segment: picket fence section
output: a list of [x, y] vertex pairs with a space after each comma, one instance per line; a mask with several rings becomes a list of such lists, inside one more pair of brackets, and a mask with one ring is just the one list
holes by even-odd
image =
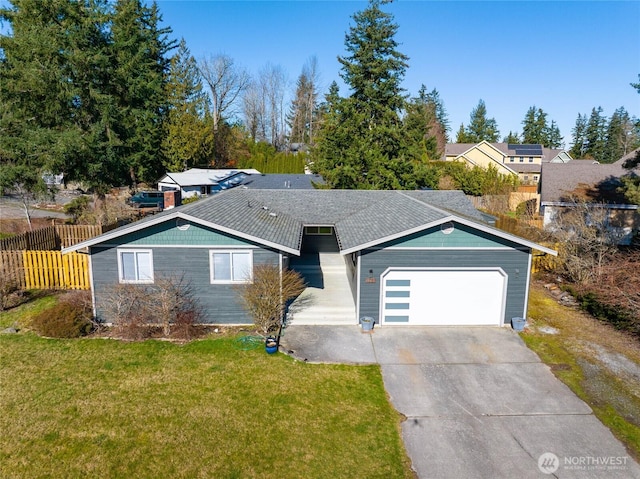
[[42, 228], [0, 240], [0, 250], [4, 251], [13, 250], [59, 250], [92, 238], [121, 226], [126, 223], [123, 220], [106, 225], [58, 225]]
[[13, 281], [21, 289], [70, 289], [83, 290], [90, 289], [90, 285], [88, 261], [88, 255], [75, 252], [63, 254], [59, 251], [0, 251], [0, 272], [4, 281]]

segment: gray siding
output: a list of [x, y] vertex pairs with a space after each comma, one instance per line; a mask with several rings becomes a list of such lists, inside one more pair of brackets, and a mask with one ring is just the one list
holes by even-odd
[[[155, 275], [163, 274], [174, 275], [184, 272], [186, 277], [193, 285], [198, 299], [206, 314], [206, 322], [214, 324], [249, 324], [253, 321], [246, 313], [232, 284], [211, 284], [209, 254], [212, 248], [186, 248], [158, 247], [138, 245], [124, 245], [123, 247], [130, 248], [151, 249], [153, 253], [153, 266]], [[104, 316], [104, 302], [110, 287], [119, 283], [118, 271], [117, 248], [94, 246], [90, 250], [91, 255], [94, 290], [98, 319], [107, 322], [111, 322], [110, 318]], [[262, 248], [253, 248], [253, 264], [279, 264], [279, 252]]]
[[[528, 264], [529, 252], [518, 250], [445, 250], [439, 251], [434, 249], [424, 250], [405, 250], [371, 249], [362, 251], [361, 258], [360, 300], [360, 317], [367, 316], [375, 318], [379, 323], [380, 276], [388, 267], [449, 267], [453, 268], [462, 267], [476, 268], [491, 267], [501, 267], [508, 276], [507, 289], [507, 298], [505, 312], [504, 323], [508, 325], [512, 317], [518, 317], [522, 316], [527, 296]], [[374, 283], [365, 283], [366, 278], [369, 274], [369, 270], [373, 270], [372, 276], [378, 280]]]

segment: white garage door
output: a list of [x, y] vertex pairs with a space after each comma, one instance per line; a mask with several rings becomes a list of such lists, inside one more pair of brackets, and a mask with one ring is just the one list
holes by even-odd
[[382, 282], [381, 314], [382, 324], [394, 325], [502, 325], [506, 287], [506, 274], [501, 270], [429, 269], [431, 270], [392, 270], [383, 275]]

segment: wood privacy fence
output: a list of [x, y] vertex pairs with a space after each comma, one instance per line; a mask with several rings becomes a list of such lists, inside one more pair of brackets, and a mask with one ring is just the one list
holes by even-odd
[[81, 242], [87, 240], [111, 230], [124, 224], [121, 220], [107, 225], [56, 225], [43, 228], [0, 240], [0, 250], [4, 251], [11, 250], [58, 250]]
[[497, 217], [495, 226], [498, 228], [513, 234], [518, 234], [522, 227], [533, 227], [539, 229], [543, 229], [543, 218], [535, 219], [526, 219], [528, 220], [514, 218], [509, 216], [500, 214]]
[[90, 289], [90, 284], [88, 262], [88, 255], [75, 252], [63, 254], [59, 251], [4, 251], [0, 252], [0, 273], [3, 281], [12, 281], [21, 289]]

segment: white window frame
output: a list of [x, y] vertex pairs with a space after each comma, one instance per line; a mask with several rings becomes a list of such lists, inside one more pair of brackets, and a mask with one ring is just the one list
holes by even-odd
[[[149, 249], [128, 248], [124, 249], [117, 248], [117, 253], [118, 271], [119, 283], [124, 284], [154, 284], [154, 273], [153, 250]], [[148, 253], [150, 258], [151, 279], [144, 279], [128, 280], [124, 278], [123, 264], [122, 257], [123, 253], [132, 253], [136, 254], [135, 259], [136, 276], [139, 276], [139, 268], [137, 256], [138, 253]]]
[[[234, 284], [251, 283], [253, 280], [253, 250], [249, 249], [217, 249], [209, 251], [210, 275], [210, 284]], [[231, 280], [216, 280], [214, 274], [215, 274], [214, 265], [214, 254], [229, 254], [231, 263], [230, 266]], [[249, 278], [239, 280], [233, 279], [233, 254], [249, 254]]]

